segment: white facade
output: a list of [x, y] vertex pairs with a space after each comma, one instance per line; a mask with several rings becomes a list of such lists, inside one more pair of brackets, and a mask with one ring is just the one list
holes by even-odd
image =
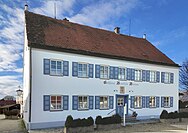
[[[31, 54], [28, 47], [25, 44], [24, 53], [24, 106], [25, 104], [24, 113], [24, 119], [27, 124], [28, 128], [41, 128], [57, 126], [63, 126], [67, 116], [71, 115], [75, 118], [86, 118], [91, 116], [95, 119], [97, 115], [106, 116], [110, 116], [116, 113], [116, 95], [120, 93], [120, 87], [125, 87], [125, 93], [120, 95], [128, 95], [128, 108], [137, 112], [138, 116], [138, 119], [151, 118], [158, 118], [160, 114], [164, 109], [168, 111], [178, 111], [178, 97], [179, 71], [179, 67], [168, 66], [152, 64], [121, 60], [105, 58], [83, 55], [61, 52], [32, 48]], [[105, 79], [95, 78], [95, 65], [97, 64], [106, 65], [110, 66], [132, 68], [137, 69], [160, 71], [160, 83], [155, 83], [138, 81], [134, 81], [128, 80], [123, 81], [112, 79]], [[94, 100], [93, 109], [85, 110], [72, 110], [72, 95], [91, 96], [114, 96], [113, 109], [109, 109], [105, 110], [95, 109], [95, 97]], [[65, 60], [69, 62], [69, 76], [56, 76], [46, 75], [42, 72], [44, 72], [43, 60], [46, 59]], [[69, 102], [68, 110], [54, 111], [44, 111], [44, 95], [68, 95]], [[159, 107], [151, 108], [131, 108], [131, 96], [152, 96], [159, 97]], [[94, 65], [93, 72], [93, 78], [80, 78], [72, 76], [72, 62], [82, 62], [92, 64]], [[166, 72], [173, 73], [174, 75], [173, 83], [166, 84], [161, 82], [161, 72]], [[173, 107], [169, 107], [167, 108], [161, 107], [161, 96], [169, 97], [173, 97]], [[31, 89], [31, 115], [31, 120], [29, 121], [30, 90]], [[30, 77], [32, 77], [31, 80], [31, 88], [30, 87]], [[30, 63], [30, 53], [32, 61]], [[129, 114], [132, 113], [129, 109]], [[106, 81], [106, 84], [103, 83]]]

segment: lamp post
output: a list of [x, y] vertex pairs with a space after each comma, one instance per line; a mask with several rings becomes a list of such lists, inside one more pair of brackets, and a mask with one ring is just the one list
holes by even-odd
[[23, 117], [23, 90], [21, 90], [21, 86], [19, 84], [18, 88], [20, 89], [16, 90], [17, 96], [16, 103], [19, 104], [20, 104], [20, 114], [22, 119]]

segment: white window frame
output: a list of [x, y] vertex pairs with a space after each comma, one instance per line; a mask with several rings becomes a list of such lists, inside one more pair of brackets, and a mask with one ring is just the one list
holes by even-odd
[[170, 73], [169, 72], [165, 72], [164, 75], [164, 83], [165, 83], [169, 84], [170, 82]]
[[[100, 78], [103, 79], [109, 79], [109, 66], [105, 65], [100, 65]], [[103, 66], [103, 71], [101, 71], [102, 69]], [[107, 70], [107, 74], [106, 72]]]
[[[109, 96], [100, 96], [100, 109], [109, 109]], [[105, 105], [105, 98], [107, 98], [107, 103]], [[103, 101], [101, 101], [101, 98], [103, 98]], [[105, 106], [106, 105], [108, 106]]]
[[[152, 108], [156, 108], [156, 96], [150, 96], [149, 99], [149, 107]], [[153, 100], [154, 97], [154, 102]]]
[[142, 70], [140, 69], [135, 69], [135, 81], [142, 81]]
[[157, 71], [150, 71], [150, 82], [157, 82]]
[[142, 96], [135, 96], [134, 99], [134, 108], [142, 108]]
[[[122, 67], [119, 67], [118, 70], [118, 79], [121, 80], [126, 80], [126, 68]], [[124, 68], [124, 74], [123, 76], [122, 71]]]
[[[78, 77], [85, 78], [89, 77], [88, 76], [89, 71], [89, 67], [88, 63], [86, 63], [78, 62]], [[80, 71], [79, 69], [79, 65], [82, 65], [82, 69], [83, 69], [83, 65], [86, 65], [86, 71]]]
[[[85, 110], [89, 109], [89, 96], [85, 95], [79, 95], [78, 98], [78, 110]], [[86, 96], [87, 100], [85, 102], [84, 99]], [[80, 101], [80, 97], [81, 99], [83, 101]]]
[[[50, 75], [57, 76], [63, 76], [63, 61], [61, 60], [54, 59], [50, 59]], [[53, 70], [52, 65], [52, 61], [56, 62], [55, 66], [56, 66], [54, 74], [52, 71]], [[58, 70], [57, 66], [58, 68], [57, 63], [60, 62], [61, 64], [60, 73], [58, 73]]]
[[[53, 111], [62, 110], [63, 106], [63, 102], [62, 97], [61, 95], [50, 95], [50, 110]], [[55, 104], [55, 108], [51, 108], [53, 107], [52, 102], [52, 98], [51, 100], [52, 97], [56, 97]], [[60, 108], [58, 108], [58, 102], [57, 97], [60, 97], [61, 101], [60, 106]]]
[[[163, 102], [165, 108], [169, 108], [170, 106], [170, 97], [167, 96], [162, 98], [164, 98], [164, 102], [163, 100], [164, 104]], [[168, 104], [165, 103], [166, 101], [167, 103]]]

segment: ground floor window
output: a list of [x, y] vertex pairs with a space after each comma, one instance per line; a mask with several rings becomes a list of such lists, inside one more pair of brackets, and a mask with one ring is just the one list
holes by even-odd
[[88, 96], [78, 96], [78, 102], [79, 104], [78, 109], [82, 109], [80, 110], [84, 109], [88, 109]]
[[61, 110], [62, 108], [62, 100], [61, 96], [50, 96], [50, 103], [51, 101], [50, 108], [52, 110]]
[[100, 109], [108, 109], [108, 96], [100, 96]]
[[149, 98], [149, 107], [152, 107], [150, 108], [155, 107], [156, 107], [156, 97], [152, 96]]
[[170, 97], [164, 97], [164, 107], [170, 107]]
[[140, 96], [135, 96], [134, 101], [134, 107], [137, 108], [141, 108], [142, 106], [142, 97]]

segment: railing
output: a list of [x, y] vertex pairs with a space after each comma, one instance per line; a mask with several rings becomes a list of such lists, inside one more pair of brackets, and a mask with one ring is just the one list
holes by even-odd
[[106, 115], [108, 115], [115, 111], [117, 109], [115, 109], [111, 111]]

